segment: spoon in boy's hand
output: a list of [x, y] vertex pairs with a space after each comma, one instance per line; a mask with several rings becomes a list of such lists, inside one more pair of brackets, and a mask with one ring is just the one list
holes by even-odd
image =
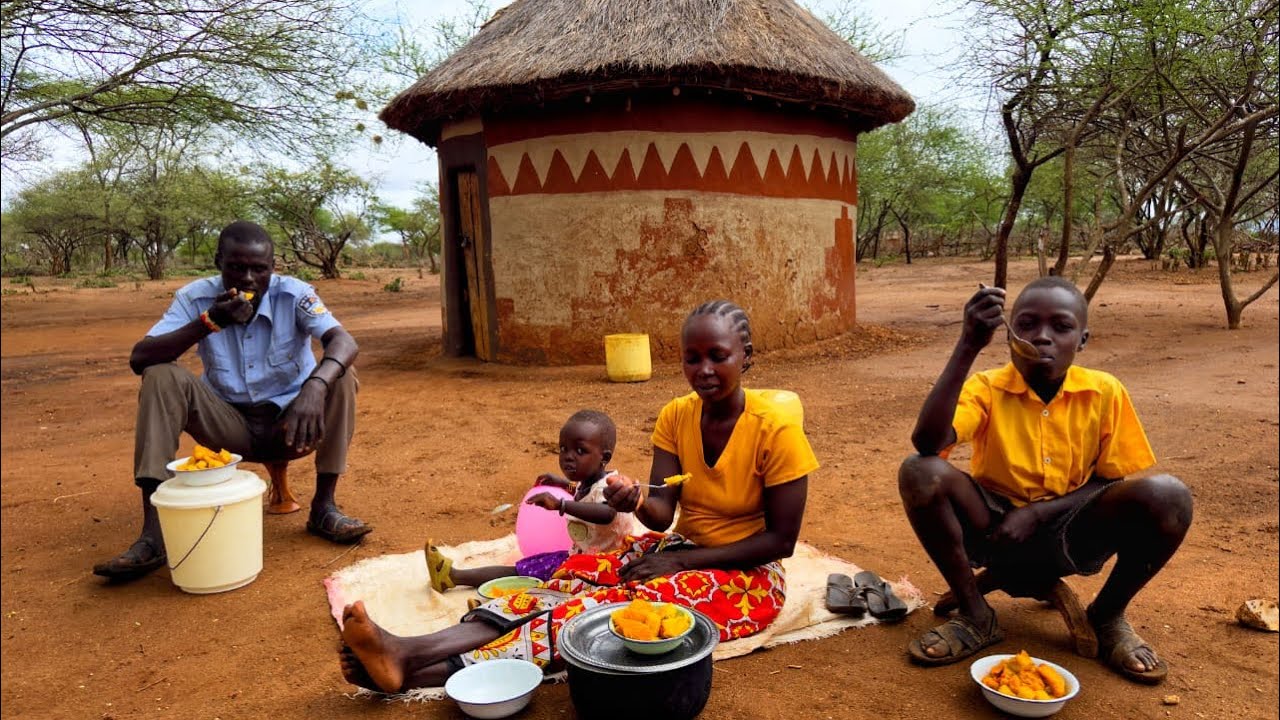
[[[1013, 329], [1007, 318], [1002, 311], [1001, 320], [1006, 328], [1008, 336], [1008, 343], [1012, 351], [1016, 354], [1027, 359], [1039, 359], [1041, 356], [1039, 351], [1034, 344], [1018, 336]], [[987, 287], [984, 283], [979, 283], [980, 290]]]

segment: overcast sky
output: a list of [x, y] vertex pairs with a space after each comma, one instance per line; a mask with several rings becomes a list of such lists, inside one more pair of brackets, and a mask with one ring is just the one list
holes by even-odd
[[[965, 112], [967, 121], [976, 125], [980, 120], [981, 101], [956, 82], [952, 70], [961, 48], [961, 35], [957, 29], [958, 15], [948, 10], [958, 4], [925, 0], [847, 0], [866, 16], [879, 24], [881, 31], [899, 33], [902, 39], [902, 58], [881, 66], [922, 105], [944, 105]], [[437, 180], [437, 169], [434, 153], [427, 147], [407, 137], [381, 151], [358, 147], [347, 159], [353, 169], [365, 176], [379, 179], [379, 196], [389, 202], [404, 205], [414, 196], [416, 186], [424, 180]], [[378, 2], [370, 6], [374, 14], [390, 18], [399, 17], [412, 26], [427, 27], [435, 18], [460, 16], [469, 9], [465, 0], [434, 0], [429, 3]], [[805, 4], [821, 17], [826, 10], [840, 3], [831, 0], [816, 0]], [[489, 2], [490, 9], [495, 11], [510, 2]]]
[[[879, 25], [881, 31], [899, 33], [902, 39], [902, 57], [881, 66], [922, 105], [949, 106], [965, 114], [965, 121], [976, 127], [980, 121], [981, 100], [956, 81], [953, 68], [961, 50], [961, 34], [958, 30], [959, 16], [952, 10], [960, 1], [938, 3], [927, 0], [846, 0]], [[381, 148], [366, 142], [356, 142], [341, 159], [352, 169], [377, 184], [379, 198], [392, 204], [407, 206], [421, 182], [437, 180], [435, 155], [428, 147], [391, 130]], [[432, 0], [428, 2], [371, 0], [367, 13], [383, 21], [390, 32], [398, 19], [411, 27], [428, 28], [434, 19], [461, 16], [469, 10], [465, 0]], [[3, 193], [6, 199], [40, 173], [80, 163], [84, 156], [78, 142], [52, 142], [53, 157], [36, 168], [26, 167], [18, 174], [4, 172]], [[837, 0], [813, 0], [805, 4], [821, 17], [838, 4]], [[490, 1], [489, 10], [494, 11], [510, 2]]]

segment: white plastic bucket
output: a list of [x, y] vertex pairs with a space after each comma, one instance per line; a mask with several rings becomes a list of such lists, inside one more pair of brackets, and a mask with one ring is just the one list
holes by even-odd
[[176, 478], [163, 482], [152, 496], [151, 502], [157, 509], [173, 583], [188, 593], [203, 594], [223, 592], [244, 586], [256, 579], [263, 566], [262, 538], [263, 534], [261, 497], [268, 487], [263, 480], [251, 472], [237, 471], [227, 480], [213, 485], [199, 486], [186, 485]]

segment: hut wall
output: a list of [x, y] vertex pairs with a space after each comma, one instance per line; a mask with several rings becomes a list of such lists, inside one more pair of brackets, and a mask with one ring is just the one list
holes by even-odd
[[744, 305], [752, 317], [757, 347], [763, 349], [793, 346], [848, 330], [855, 322], [854, 226], [856, 194], [855, 144], [853, 132], [831, 121], [770, 111], [729, 110], [713, 103], [684, 101], [633, 108], [518, 119], [486, 118], [487, 192], [499, 359], [520, 362], [600, 362], [603, 335], [618, 332], [648, 332], [657, 358], [674, 361], [679, 325], [690, 308], [703, 301], [723, 296]]

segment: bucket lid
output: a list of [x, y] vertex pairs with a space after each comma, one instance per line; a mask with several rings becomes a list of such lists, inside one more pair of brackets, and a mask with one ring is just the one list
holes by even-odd
[[267, 489], [266, 483], [254, 473], [241, 470], [235, 472], [229, 479], [212, 485], [196, 486], [188, 485], [175, 478], [163, 482], [151, 496], [151, 504], [158, 508], [194, 509], [233, 504], [261, 496]]
[[559, 651], [566, 660], [581, 667], [609, 673], [634, 674], [655, 674], [692, 665], [709, 655], [719, 643], [719, 632], [714, 622], [698, 611], [689, 609], [694, 621], [694, 627], [677, 648], [661, 655], [642, 655], [629, 651], [609, 628], [610, 614], [626, 606], [622, 603], [611, 603], [589, 609], [567, 621], [558, 636]]

